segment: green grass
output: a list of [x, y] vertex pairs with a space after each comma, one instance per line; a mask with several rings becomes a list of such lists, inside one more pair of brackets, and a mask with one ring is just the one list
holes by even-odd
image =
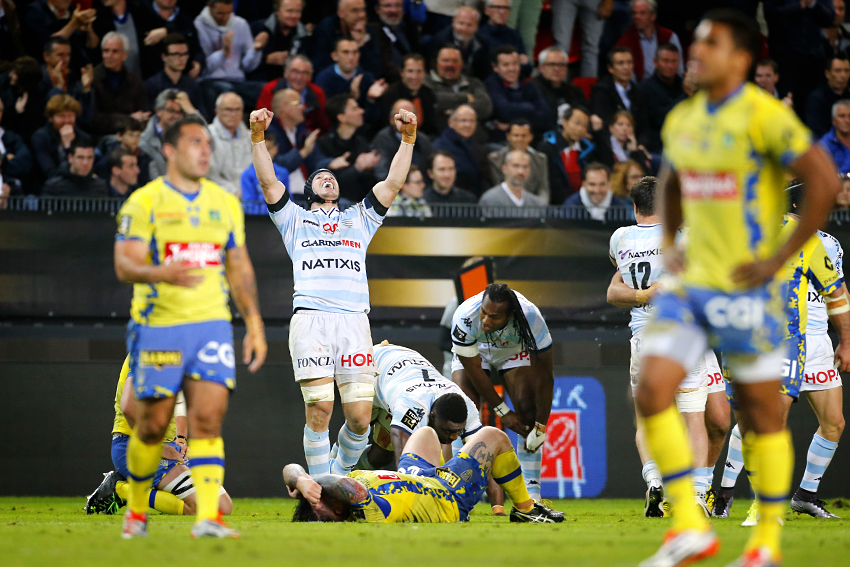
[[[230, 523], [242, 531], [242, 540], [190, 540], [191, 518], [151, 515], [149, 539], [125, 541], [119, 538], [121, 516], [84, 515], [84, 498], [22, 498], [0, 497], [0, 566], [104, 566], [117, 567], [169, 565], [238, 566], [287, 565], [329, 566], [406, 567], [414, 565], [541, 567], [545, 565], [610, 567], [633, 565], [654, 552], [670, 520], [643, 518], [641, 500], [587, 500], [555, 502], [555, 507], [568, 513], [567, 521], [558, 525], [519, 525], [489, 515], [489, 507], [479, 505], [470, 523], [449, 525], [289, 524], [293, 501], [281, 499], [237, 499]], [[819, 520], [790, 513], [785, 516], [784, 549], [786, 565], [836, 566], [850, 565], [850, 520]], [[719, 556], [701, 564], [707, 567], [724, 566], [739, 555], [750, 529], [739, 526], [750, 503], [736, 500], [731, 518], [713, 521], [724, 545]], [[833, 511], [850, 516], [850, 502], [844, 501]]]

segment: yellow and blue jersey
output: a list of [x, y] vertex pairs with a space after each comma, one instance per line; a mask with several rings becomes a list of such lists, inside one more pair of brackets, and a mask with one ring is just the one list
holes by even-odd
[[149, 247], [148, 262], [157, 265], [188, 261], [204, 279], [194, 288], [175, 286], [167, 283], [135, 284], [131, 310], [133, 320], [146, 326], [161, 327], [218, 320], [230, 321], [231, 315], [228, 303], [229, 287], [225, 273], [224, 258], [226, 250], [244, 245], [245, 240], [243, 211], [239, 202], [233, 195], [206, 179], [201, 179], [199, 192], [193, 195], [183, 194], [161, 176], [130, 195], [118, 214], [118, 240], [138, 239]]
[[348, 476], [355, 479], [366, 487], [369, 493], [368, 498], [362, 502], [351, 506], [353, 518], [361, 521], [379, 523], [416, 522], [423, 523], [451, 523], [460, 521], [460, 512], [452, 491], [437, 478], [413, 475], [388, 471], [369, 471], [357, 470], [352, 472]]
[[[112, 433], [130, 436], [133, 431], [126, 419], [121, 409], [121, 401], [125, 384], [128, 378], [132, 376], [130, 369], [130, 356], [128, 355], [125, 359], [119, 376], [114, 403], [114, 407], [115, 413]], [[172, 417], [165, 434], [164, 440], [173, 440], [177, 435], [175, 417]], [[181, 403], [182, 395], [178, 399], [178, 403]]]
[[677, 172], [680, 181], [683, 222], [691, 230], [686, 245], [686, 267], [680, 281], [686, 286], [734, 293], [742, 290], [730, 276], [737, 266], [773, 255], [781, 244], [780, 231], [783, 214], [786, 210], [785, 169], [812, 147], [811, 132], [779, 101], [748, 82], [720, 104], [710, 104], [704, 90], [678, 104], [667, 116], [662, 131], [665, 161]]

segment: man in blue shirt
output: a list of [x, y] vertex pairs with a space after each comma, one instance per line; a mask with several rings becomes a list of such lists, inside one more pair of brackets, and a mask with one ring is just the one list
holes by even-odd
[[[268, 213], [263, 194], [256, 173], [253, 163], [241, 174], [241, 191], [243, 208], [246, 215], [264, 215]], [[272, 160], [275, 176], [284, 186], [289, 187], [289, 173], [286, 168], [274, 162], [274, 158], [279, 149], [276, 143], [276, 134], [272, 131], [268, 129], [265, 133], [265, 145]]]
[[837, 170], [841, 173], [846, 173], [850, 172], [850, 100], [846, 99], [842, 99], [833, 104], [832, 109], [832, 127], [819, 141], [820, 145], [826, 149], [830, 154], [835, 162]]

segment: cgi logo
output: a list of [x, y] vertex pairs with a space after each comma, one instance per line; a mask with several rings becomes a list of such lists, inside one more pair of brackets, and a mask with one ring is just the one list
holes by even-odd
[[370, 367], [374, 365], [373, 357], [372, 354], [365, 354], [358, 353], [358, 354], [341, 357], [340, 362], [342, 367], [361, 367], [365, 366]]
[[336, 223], [324, 223], [322, 226], [323, 231], [327, 233], [336, 233], [338, 229], [338, 224]]
[[235, 368], [235, 358], [232, 345], [228, 343], [220, 343], [216, 341], [210, 341], [196, 354], [199, 360], [207, 364], [221, 364], [228, 368]]
[[715, 296], [705, 304], [705, 313], [709, 323], [716, 328], [731, 328], [744, 331], [758, 328], [764, 323], [764, 302], [759, 298], [744, 296], [733, 298], [725, 296]]

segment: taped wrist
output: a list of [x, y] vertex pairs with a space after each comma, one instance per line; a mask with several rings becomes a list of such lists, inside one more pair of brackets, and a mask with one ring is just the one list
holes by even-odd
[[828, 296], [824, 297], [828, 316], [838, 315], [850, 311], [850, 299], [845, 291], [839, 298], [828, 297]]
[[402, 142], [405, 143], [413, 145], [415, 144], [416, 136], [416, 132], [415, 130], [412, 134], [404, 133], [403, 131], [402, 136]]
[[505, 402], [503, 402], [500, 405], [496, 406], [493, 410], [496, 414], [497, 416], [502, 417], [511, 411]]

